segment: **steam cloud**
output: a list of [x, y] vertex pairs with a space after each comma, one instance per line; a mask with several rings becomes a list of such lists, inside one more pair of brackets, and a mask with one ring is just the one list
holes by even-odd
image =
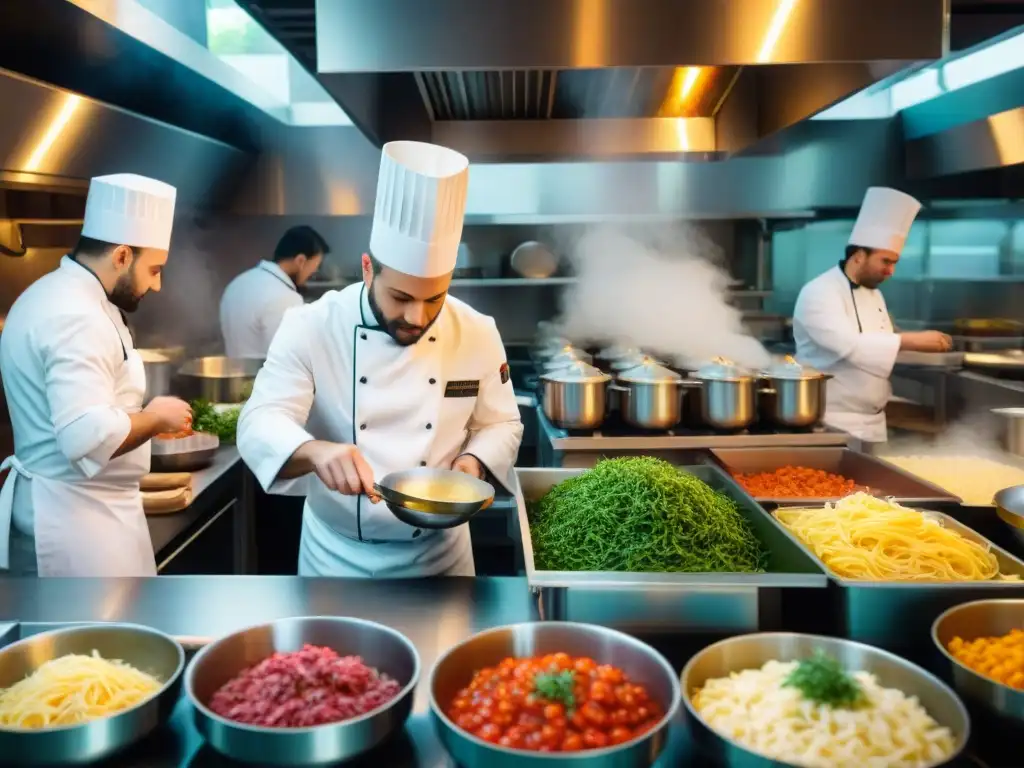
[[559, 327], [566, 337], [580, 343], [613, 344], [638, 347], [652, 351], [683, 367], [697, 366], [720, 356], [756, 370], [767, 366], [771, 358], [766, 349], [743, 328], [741, 312], [726, 301], [731, 277], [721, 265], [722, 257], [716, 246], [693, 225], [647, 226], [642, 231], [609, 225], [590, 229], [567, 249], [579, 280], [564, 295]]

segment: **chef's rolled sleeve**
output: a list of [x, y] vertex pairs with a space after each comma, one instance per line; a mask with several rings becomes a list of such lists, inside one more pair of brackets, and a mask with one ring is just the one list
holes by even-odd
[[303, 320], [305, 307], [287, 311], [270, 346], [266, 360], [255, 381], [252, 394], [245, 405], [239, 419], [237, 441], [239, 452], [266, 492], [283, 495], [306, 495], [308, 478], [277, 479], [287, 461], [301, 445], [314, 439], [305, 427], [313, 401], [314, 386], [308, 341], [308, 331]]
[[794, 312], [794, 323], [800, 325], [814, 343], [834, 356], [836, 361], [847, 360], [858, 368], [880, 378], [890, 378], [900, 347], [900, 337], [897, 333], [874, 332], [863, 333], [851, 328], [836, 315], [843, 310], [833, 302], [834, 297], [823, 291], [810, 291], [805, 289], [799, 296]]
[[490, 374], [481, 381], [479, 394], [468, 426], [469, 436], [463, 451], [476, 457], [497, 480], [504, 482], [515, 463], [523, 435], [523, 426], [510, 377], [506, 375], [503, 382], [502, 370], [507, 371], [507, 364], [500, 336], [492, 320], [489, 321], [483, 353], [488, 358]]
[[128, 413], [116, 406], [116, 388], [119, 367], [125, 364], [123, 348], [109, 319], [101, 314], [57, 315], [34, 329], [45, 343], [40, 347], [44, 358], [45, 390], [58, 447], [71, 464], [86, 477], [92, 478], [107, 466], [114, 454], [130, 433], [131, 423]]

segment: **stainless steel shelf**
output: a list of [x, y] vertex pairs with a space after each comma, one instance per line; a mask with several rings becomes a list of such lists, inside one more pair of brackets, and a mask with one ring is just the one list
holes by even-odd
[[752, 432], [735, 434], [685, 431], [633, 435], [607, 434], [597, 431], [589, 434], [575, 435], [551, 425], [538, 404], [537, 412], [541, 435], [540, 439], [548, 442], [552, 450], [558, 452], [582, 451], [586, 452], [625, 451], [675, 451], [737, 448], [806, 447], [847, 447], [849, 434], [825, 428], [808, 432], [776, 432], [764, 433]]

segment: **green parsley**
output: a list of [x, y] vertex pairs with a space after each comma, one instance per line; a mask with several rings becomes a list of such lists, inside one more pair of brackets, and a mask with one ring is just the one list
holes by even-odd
[[797, 688], [806, 699], [835, 708], [853, 708], [862, 701], [862, 692], [859, 684], [844, 668], [840, 662], [818, 649], [811, 658], [801, 661], [796, 669], [788, 675], [783, 685]]
[[555, 673], [542, 673], [535, 676], [534, 682], [536, 693], [539, 697], [552, 702], [559, 702], [563, 704], [567, 712], [573, 710], [575, 706], [575, 677], [572, 670], [565, 670]]

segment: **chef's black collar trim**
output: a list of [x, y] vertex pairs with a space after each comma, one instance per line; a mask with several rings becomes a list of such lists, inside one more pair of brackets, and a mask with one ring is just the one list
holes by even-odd
[[851, 279], [845, 271], [846, 259], [839, 260], [838, 266], [842, 274], [849, 284], [852, 291], [862, 287]]
[[[70, 262], [80, 267], [97, 281], [108, 303], [112, 303], [105, 287], [97, 274], [88, 266], [78, 261], [73, 256], [69, 258]], [[123, 361], [127, 363], [127, 350], [121, 337], [120, 331], [115, 326], [115, 331], [117, 334], [119, 342], [122, 348]], [[124, 312], [118, 308], [119, 313], [126, 328], [131, 336], [131, 332], [128, 328], [127, 318]]]

